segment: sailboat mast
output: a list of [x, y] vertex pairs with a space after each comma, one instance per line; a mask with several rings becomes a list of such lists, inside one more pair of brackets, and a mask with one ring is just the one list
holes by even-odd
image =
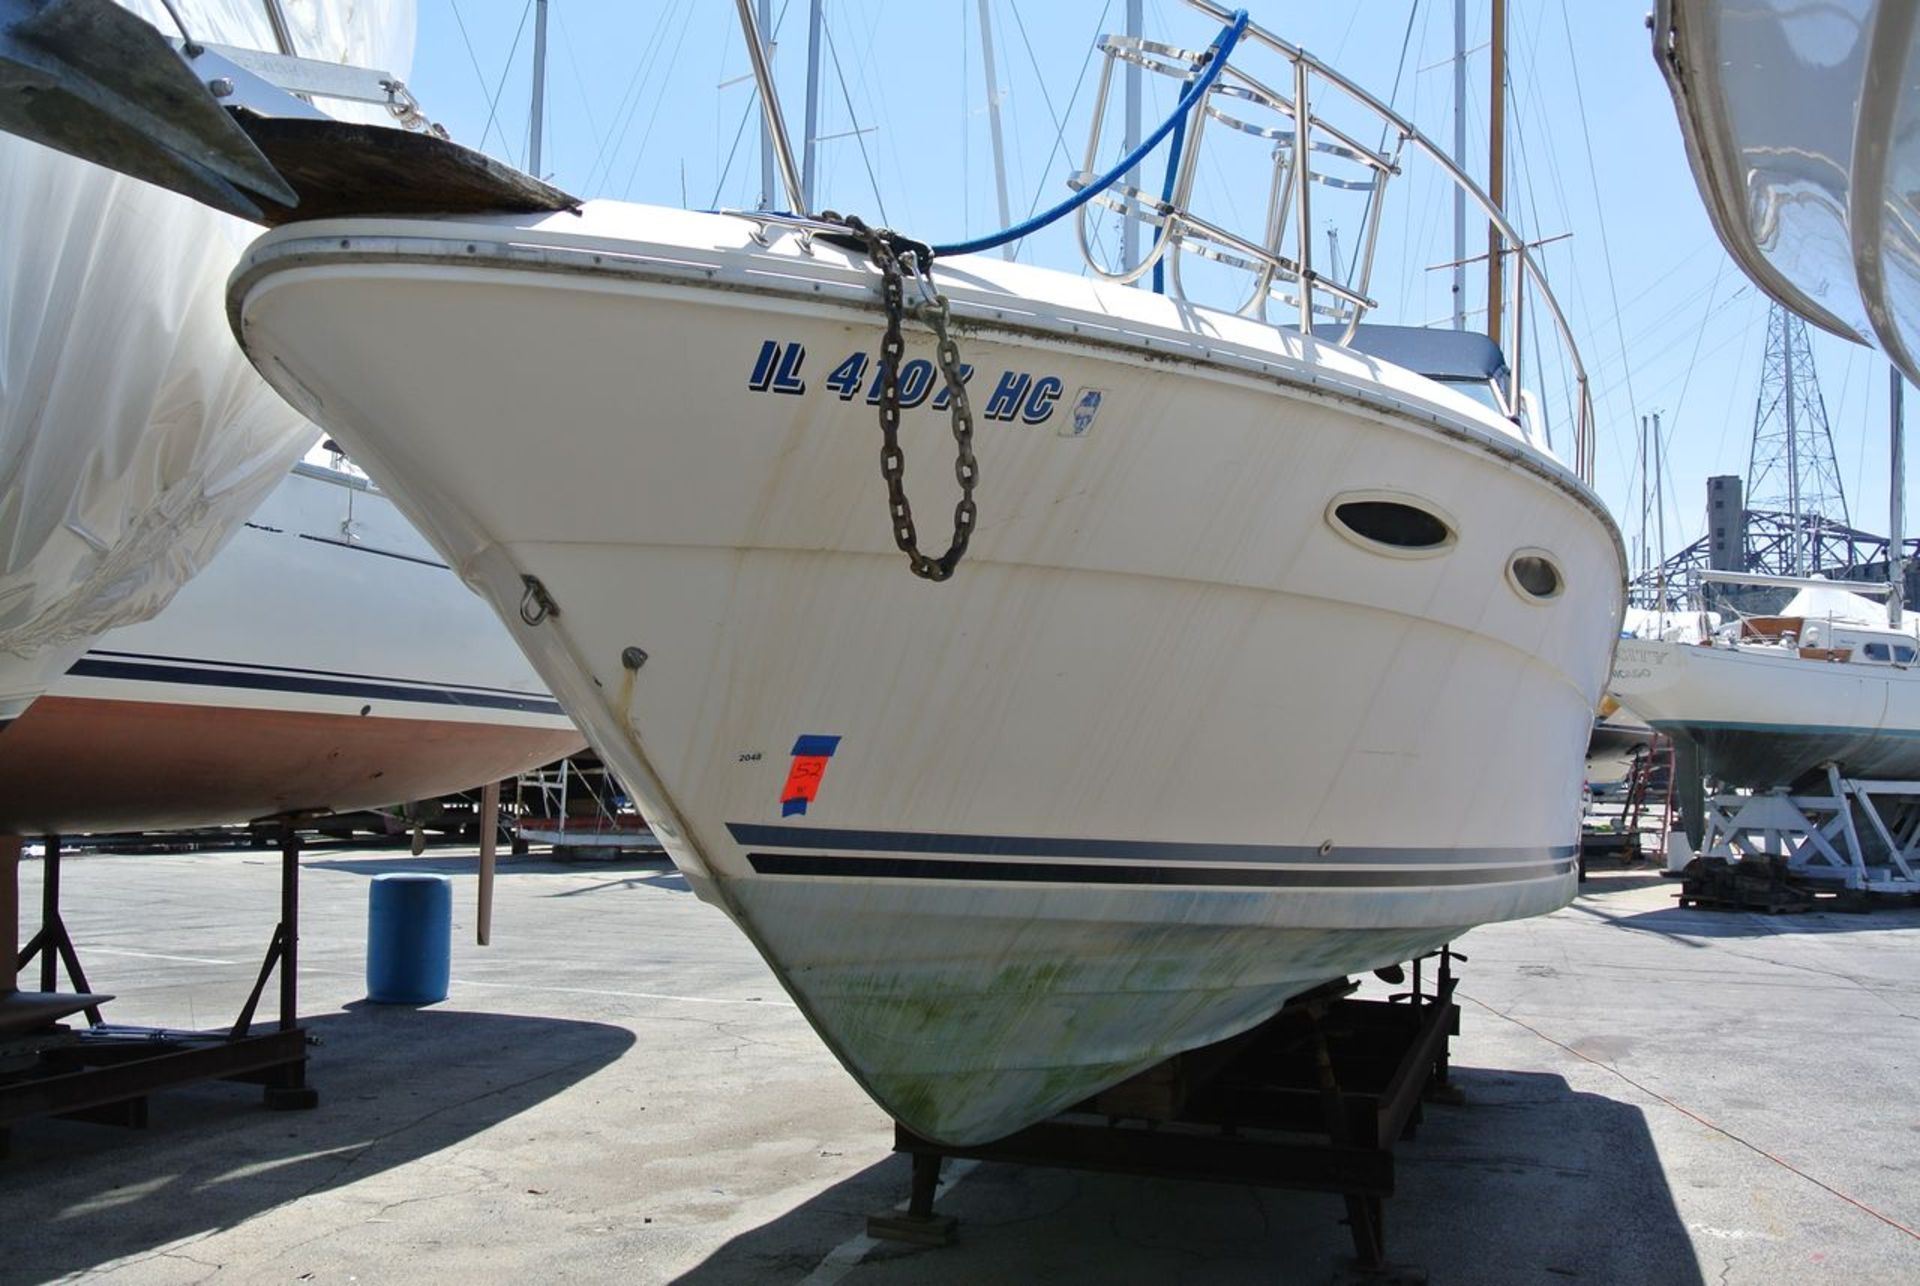
[[767, 55], [768, 46], [762, 41], [761, 28], [755, 17], [752, 0], [735, 0], [737, 15], [742, 28], [761, 102], [765, 135], [772, 142], [787, 200], [793, 213], [805, 215], [811, 212], [811, 203], [804, 199], [803, 187], [795, 162]]
[[1898, 367], [1889, 364], [1890, 420], [1889, 576], [1891, 591], [1888, 597], [1889, 624], [1897, 630], [1903, 626], [1905, 571], [1904, 546], [1904, 451], [1903, 406], [1904, 382]]
[[[763, 111], [760, 124], [761, 174], [758, 209], [764, 211], [773, 209], [775, 187], [775, 161], [773, 139]], [[772, 57], [772, 0], [759, 0], [758, 24], [762, 58], [770, 64]]]
[[808, 54], [801, 185], [804, 206], [809, 212], [815, 208], [816, 175], [816, 141], [818, 121], [820, 66], [823, 13], [823, 0], [810, 0]]
[[[989, 0], [978, 0], [977, 6], [995, 175], [1000, 227], [1009, 227], [1011, 223], [1006, 177], [1003, 139], [992, 34]], [[1009, 241], [1001, 247], [1003, 257], [1012, 260], [1016, 252], [1016, 243]]]
[[[1463, 173], [1466, 169], [1466, 0], [1454, 0], [1453, 121], [1453, 162]], [[1466, 196], [1464, 188], [1456, 183], [1453, 190], [1453, 277], [1452, 281], [1453, 329], [1466, 329], [1465, 290], [1466, 232]]]
[[[1490, 157], [1488, 195], [1494, 208], [1504, 213], [1504, 150], [1506, 51], [1506, 0], [1492, 0], [1490, 111]], [[1497, 226], [1488, 222], [1488, 275], [1487, 333], [1496, 345], [1501, 341], [1504, 260], [1501, 234]], [[1516, 333], [1516, 361], [1519, 338]], [[1518, 390], [1514, 390], [1516, 404]]]
[[1640, 483], [1640, 520], [1637, 540], [1638, 546], [1637, 569], [1642, 575], [1650, 570], [1648, 527], [1650, 508], [1650, 465], [1648, 417], [1642, 414], [1640, 421], [1639, 461]]
[[530, 115], [529, 172], [536, 178], [542, 178], [542, 142], [544, 130], [544, 112], [547, 53], [548, 0], [536, 0], [531, 111]]
[[[1124, 121], [1123, 154], [1130, 154], [1138, 147], [1141, 133], [1141, 68], [1136, 62], [1128, 61], [1124, 73]], [[1121, 222], [1121, 264], [1129, 268], [1137, 262], [1139, 222], [1133, 218], [1123, 218]], [[1143, 0], [1126, 0], [1126, 36], [1137, 40], [1142, 37], [1143, 19]], [[1127, 172], [1122, 181], [1128, 186], [1137, 190], [1140, 182], [1140, 168], [1137, 164]]]
[[[1664, 469], [1660, 411], [1652, 414], [1652, 441], [1653, 483], [1656, 541], [1652, 557], [1658, 560], [1653, 565], [1663, 571], [1666, 554], [1664, 531]], [[1665, 604], [1664, 581], [1662, 576], [1660, 583], [1660, 606], [1664, 612]]]

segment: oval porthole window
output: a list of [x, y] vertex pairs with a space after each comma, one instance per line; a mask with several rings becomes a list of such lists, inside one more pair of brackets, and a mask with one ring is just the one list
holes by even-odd
[[1528, 550], [1517, 553], [1508, 565], [1508, 575], [1511, 582], [1522, 595], [1534, 600], [1543, 601], [1557, 597], [1564, 589], [1564, 579], [1557, 565], [1544, 552]]
[[1363, 546], [1381, 552], [1415, 556], [1436, 553], [1449, 547], [1455, 539], [1454, 530], [1447, 520], [1428, 508], [1410, 502], [1407, 498], [1381, 493], [1364, 493], [1337, 497], [1329, 507], [1328, 517], [1337, 530]]

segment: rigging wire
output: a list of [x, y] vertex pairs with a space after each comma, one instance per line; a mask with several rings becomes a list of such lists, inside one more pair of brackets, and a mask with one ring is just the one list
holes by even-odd
[[[1565, 0], [1560, 0], [1559, 6], [1579, 118], [1595, 208], [1600, 206], [1597, 171], [1576, 54]], [[1625, 333], [1619, 317], [1620, 305], [1607, 228], [1607, 220], [1603, 217], [1599, 222], [1600, 240], [1608, 287], [1615, 311], [1615, 328], [1623, 362], [1627, 362]], [[1631, 418], [1637, 422], [1638, 415], [1629, 362], [1626, 368], [1625, 389]]]
[[[759, 104], [759, 93], [757, 83], [742, 110], [726, 160], [717, 177], [713, 196], [707, 206], [711, 209], [719, 209], [721, 197], [747, 123]], [[779, 32], [792, 0], [786, 0], [775, 18], [773, 29], [766, 37], [768, 44], [776, 43]]]
[[967, 10], [968, 0], [958, 0], [960, 39], [957, 43], [960, 60], [960, 83], [962, 104], [961, 119], [963, 123], [960, 133], [961, 149], [961, 204], [963, 232], [970, 232], [972, 226], [970, 204], [967, 198], [972, 191], [970, 175], [970, 131], [965, 125], [971, 118], [967, 48], [970, 25]]
[[[1553, 143], [1552, 131], [1539, 109], [1541, 98], [1537, 68], [1537, 51], [1540, 29], [1536, 27], [1531, 45], [1526, 41], [1524, 13], [1517, 16], [1522, 38], [1510, 67], [1518, 70], [1528, 90], [1513, 114], [1513, 132], [1521, 163], [1520, 178], [1531, 220], [1531, 231], [1536, 238], [1543, 234], [1547, 225], [1540, 212], [1538, 187], [1534, 181], [1534, 167], [1526, 146], [1528, 107], [1532, 109], [1551, 150]], [[1564, 343], [1556, 343], [1555, 347], [1562, 388], [1567, 395], [1569, 419], [1578, 420], [1578, 383], [1573, 379], [1569, 354]], [[1529, 309], [1522, 321], [1533, 322], [1534, 371], [1547, 370], [1542, 358], [1537, 309]], [[1552, 447], [1551, 419], [1546, 414], [1546, 404], [1543, 398], [1541, 405], [1549, 451]], [[1567, 220], [1562, 209], [1563, 226]], [[1516, 264], [1516, 272], [1525, 271]], [[1521, 229], [1524, 241], [1527, 230]]]
[[[622, 189], [622, 199], [626, 199], [638, 174], [640, 165], [652, 136], [652, 130], [670, 87], [670, 78], [661, 76], [661, 84], [651, 110], [625, 184]], [[667, 65], [671, 67], [678, 64], [680, 52], [697, 6], [689, 3], [673, 48], [667, 59]]]
[[[901, 119], [890, 107], [885, 94], [886, 80], [880, 76], [869, 80], [869, 67], [874, 61], [874, 46], [886, 25], [883, 13], [877, 16], [868, 11], [865, 0], [849, 0], [857, 6], [856, 28], [866, 36], [863, 47], [849, 51], [855, 70], [854, 84], [860, 88], [870, 117], [877, 120], [894, 121]], [[905, 226], [917, 226], [915, 195], [918, 186], [908, 182], [896, 195], [896, 208], [902, 208], [902, 221]], [[905, 131], [894, 129], [882, 133], [891, 164], [891, 173], [900, 175], [908, 172], [901, 155], [898, 141]]]
[[674, 0], [673, 4], [661, 6], [655, 25], [641, 46], [645, 53], [636, 66], [614, 109], [605, 145], [596, 154], [589, 169], [584, 189], [593, 192], [604, 159], [607, 168], [606, 176], [610, 181], [613, 158], [624, 143], [650, 72], [663, 48], [663, 36], [680, 1]]
[[554, 8], [554, 14], [574, 77], [574, 88], [580, 98], [590, 133], [597, 145], [603, 137], [593, 113], [590, 96], [583, 89], [587, 82], [579, 67], [565, 19], [565, 5]]
[[[481, 95], [485, 98], [489, 93], [488, 84], [460, 11], [458, 0], [448, 0], [452, 12], [461, 35], [478, 83]], [[484, 132], [479, 147], [484, 150], [486, 143], [486, 136]]]
[[[1675, 489], [1671, 466], [1671, 443], [1681, 419], [1693, 373], [1697, 369], [1701, 344], [1707, 329], [1709, 319], [1714, 315], [1713, 300], [1727, 261], [1726, 256], [1720, 256], [1716, 265], [1716, 271], [1708, 293], [1705, 313], [1695, 334], [1693, 348], [1687, 363], [1681, 388], [1669, 424], [1658, 442], [1661, 476], [1665, 484], [1664, 495], [1669, 502], [1675, 501]], [[1660, 561], [1663, 565], [1668, 557], [1664, 547], [1659, 550]], [[1680, 530], [1680, 514], [1676, 507], [1675, 512], [1676, 530]]]
[[[1064, 126], [1078, 99], [1094, 54], [1098, 51], [1098, 38], [1111, 7], [1111, 0], [1107, 0], [1095, 22], [1093, 38], [1089, 40], [1085, 56], [1064, 113], [1056, 112], [1027, 30], [1017, 0], [1010, 0], [1010, 7], [1041, 91], [1042, 97], [1055, 129], [1054, 138], [1049, 149], [1049, 161], [1056, 152], [1070, 172], [1076, 167], [1064, 141]], [[1043, 163], [1043, 175], [1036, 184], [1027, 214], [1031, 216], [1045, 193], [1047, 182]]]
[[[1387, 101], [1389, 109], [1395, 109], [1404, 73], [1413, 30], [1414, 19], [1418, 11], [1418, 0], [1411, 0], [1407, 21], [1393, 85]], [[1384, 187], [1384, 178], [1378, 178], [1369, 192], [1361, 216], [1361, 227], [1365, 225], [1372, 212], [1372, 207]], [[1345, 279], [1350, 282], [1354, 279], [1362, 246], [1362, 238], [1356, 237], [1353, 253], [1350, 257]], [[1377, 152], [1384, 154], [1391, 127], [1383, 122]], [[1360, 8], [1356, 5], [1346, 31], [1349, 35]], [[1347, 37], [1343, 35], [1341, 45], [1343, 50]]]
[[831, 22], [823, 16], [822, 27], [827, 47], [848, 114], [849, 120], [883, 223], [889, 223], [884, 198], [881, 194], [854, 105], [841, 66], [831, 29]]
[[[482, 134], [482, 149], [489, 132], [493, 130], [499, 102], [508, 75], [511, 69], [532, 5], [532, 0], [527, 0], [501, 75], [490, 100], [488, 118]], [[502, 148], [511, 150], [503, 126], [500, 131]]]

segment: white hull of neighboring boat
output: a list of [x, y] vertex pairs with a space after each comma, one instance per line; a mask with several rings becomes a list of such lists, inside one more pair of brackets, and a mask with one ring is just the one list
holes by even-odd
[[1809, 661], [1781, 649], [1709, 647], [1655, 640], [1621, 640], [1617, 652], [1611, 692], [1658, 731], [1687, 736], [1701, 745], [1705, 774], [1729, 787], [1764, 788], [1787, 785], [1833, 761], [1851, 777], [1920, 780], [1920, 671], [1902, 667]]
[[[271, 233], [251, 250], [231, 290], [238, 334], [268, 378], [339, 436], [495, 607], [601, 753], [632, 787], [655, 833], [698, 890], [738, 920], [844, 1063], [889, 1111], [924, 1135], [958, 1144], [1002, 1136], [1166, 1056], [1246, 1029], [1308, 985], [1436, 947], [1477, 923], [1553, 910], [1571, 897], [1583, 752], [1621, 610], [1623, 563], [1616, 533], [1592, 495], [1467, 399], [1376, 361], [1153, 295], [978, 257], [943, 263], [979, 426], [981, 524], [952, 583], [915, 580], [891, 542], [867, 383], [827, 379], [878, 347], [872, 270], [835, 249], [780, 235], [763, 251], [739, 218], [591, 204], [583, 217], [443, 223], [344, 219]], [[1329, 520], [1330, 502], [1354, 495], [1409, 499], [1450, 519], [1455, 538], [1421, 558], [1344, 536]], [[926, 542], [943, 544], [953, 491], [948, 418], [929, 403], [905, 413], [906, 480]], [[1528, 599], [1505, 573], [1517, 551], [1550, 550], [1567, 588], [1548, 600]], [[543, 618], [530, 575], [558, 608]]]
[[1719, 237], [1751, 278], [1787, 308], [1837, 334], [1878, 345], [1914, 380], [1920, 381], [1920, 205], [1913, 176], [1920, 163], [1920, 99], [1915, 87], [1920, 61], [1920, 11], [1910, 1], [1868, 0], [1814, 7], [1736, 0], [1656, 0], [1656, 56], [1669, 85], [1698, 185]]
[[233, 824], [288, 811], [347, 811], [430, 798], [517, 774], [580, 749], [583, 741], [484, 604], [450, 573], [384, 496], [345, 474], [304, 466], [284, 479], [253, 519], [156, 619], [110, 632], [0, 737], [0, 833], [52, 834]]
[[[105, 630], [151, 617], [208, 560], [314, 440], [315, 430], [264, 386], [234, 347], [222, 313], [222, 284], [252, 232], [251, 226], [181, 196], [9, 135], [0, 135], [0, 308], [0, 568], [0, 726], [20, 713]], [[352, 6], [301, 3], [285, 6], [298, 49], [312, 58], [372, 61], [403, 74], [412, 54], [412, 0], [376, 0]], [[185, 0], [182, 14], [198, 38], [259, 49], [276, 47], [265, 3]], [[171, 34], [174, 23], [159, 0], [123, 0], [123, 5]]]

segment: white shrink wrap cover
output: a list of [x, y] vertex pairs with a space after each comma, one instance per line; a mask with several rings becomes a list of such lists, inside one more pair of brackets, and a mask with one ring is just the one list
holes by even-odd
[[[227, 276], [258, 229], [168, 191], [0, 133], [0, 722], [14, 718], [104, 630], [150, 618], [223, 544], [319, 435], [257, 377], [233, 340], [223, 308]], [[415, 0], [282, 0], [297, 54], [408, 74], [413, 46]], [[181, 11], [195, 39], [277, 51], [263, 0], [182, 0]], [[126, 6], [172, 36], [179, 33], [159, 0], [127, 0]], [[382, 106], [320, 105], [363, 121], [391, 120]]]

